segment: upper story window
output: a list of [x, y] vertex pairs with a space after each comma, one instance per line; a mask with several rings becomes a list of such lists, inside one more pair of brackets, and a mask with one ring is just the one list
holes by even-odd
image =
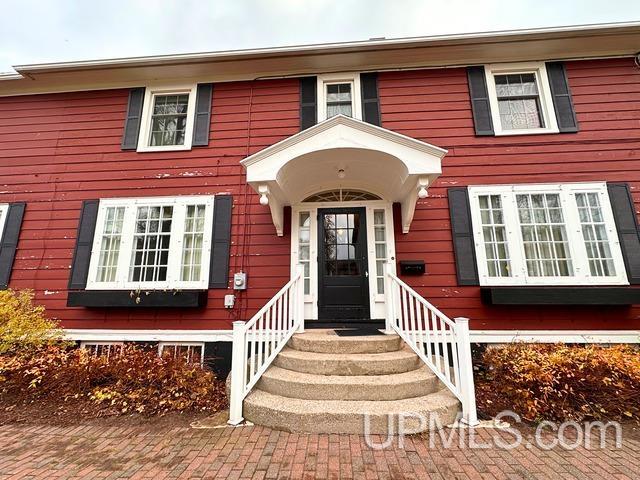
[[492, 186], [469, 187], [469, 191], [480, 282], [484, 285], [559, 284], [628, 284], [616, 229], [605, 183], [584, 184]]
[[505, 135], [543, 133], [558, 133], [558, 129], [549, 86], [545, 64], [536, 62], [523, 64], [501, 64], [485, 66], [487, 81], [487, 86], [493, 122], [496, 135]]
[[195, 110], [195, 101], [196, 85], [191, 85], [175, 88], [146, 88], [138, 145], [138, 151], [186, 150], [191, 148]]
[[186, 196], [130, 199], [111, 199], [101, 200], [97, 218], [87, 289], [146, 289], [189, 288], [198, 289], [207, 288], [211, 242], [213, 207], [213, 196]]
[[1, 241], [4, 229], [4, 227], [6, 222], [6, 218], [8, 210], [9, 205], [7, 204], [0, 204], [0, 239]]
[[318, 84], [317, 88], [318, 96], [318, 120], [322, 121], [340, 114], [358, 119], [362, 119], [360, 96], [360, 81], [359, 74], [355, 73], [347, 74], [335, 74], [318, 76]]

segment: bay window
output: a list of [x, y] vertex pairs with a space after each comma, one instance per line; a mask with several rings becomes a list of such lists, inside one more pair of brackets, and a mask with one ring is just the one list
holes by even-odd
[[210, 257], [213, 208], [213, 196], [185, 196], [130, 199], [108, 199], [100, 201], [88, 278], [87, 289], [207, 289]]
[[541, 285], [574, 284], [611, 285], [628, 283], [607, 190], [605, 183], [586, 183], [584, 184], [492, 186], [477, 186], [469, 187], [470, 202], [479, 275], [481, 285], [513, 285], [534, 284]]

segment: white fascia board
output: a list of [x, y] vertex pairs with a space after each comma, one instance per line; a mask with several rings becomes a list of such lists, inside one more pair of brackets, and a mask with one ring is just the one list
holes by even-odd
[[530, 343], [575, 343], [636, 344], [640, 344], [640, 330], [470, 330], [471, 343], [499, 343], [504, 344], [517, 342]]
[[209, 342], [232, 341], [232, 330], [128, 330], [106, 329], [64, 329], [64, 335], [66, 339], [76, 341], [137, 341], [141, 342], [148, 341], [171, 342]]

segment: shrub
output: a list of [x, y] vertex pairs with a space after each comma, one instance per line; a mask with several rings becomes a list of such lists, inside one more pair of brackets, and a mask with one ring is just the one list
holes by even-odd
[[2, 290], [0, 294], [0, 354], [24, 348], [31, 349], [42, 346], [53, 344], [62, 340], [62, 333], [56, 321], [46, 318], [43, 306], [33, 305], [33, 291], [25, 290], [17, 292], [12, 290]]
[[512, 410], [528, 421], [551, 420], [555, 421], [595, 419], [634, 419], [640, 422], [640, 352], [632, 347], [624, 346], [605, 347], [599, 346], [583, 346], [559, 344], [513, 344], [506, 346], [486, 349], [481, 357], [476, 387], [478, 406], [481, 412], [492, 416], [503, 410]]
[[156, 415], [174, 411], [216, 411], [225, 405], [224, 384], [216, 379], [212, 372], [198, 365], [188, 364], [181, 359], [160, 358], [155, 349], [147, 350], [131, 345], [124, 346], [121, 355], [106, 357], [95, 356], [82, 349], [74, 349], [48, 344], [31, 353], [23, 351], [12, 355], [0, 355], [0, 392], [5, 404], [58, 404], [62, 410], [67, 405], [80, 403], [88, 406], [99, 415], [126, 414], [136, 412], [148, 415]]

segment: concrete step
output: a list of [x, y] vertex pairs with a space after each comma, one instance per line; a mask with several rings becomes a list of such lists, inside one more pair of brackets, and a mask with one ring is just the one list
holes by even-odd
[[301, 351], [309, 352], [346, 354], [351, 353], [379, 353], [397, 351], [401, 348], [401, 340], [399, 336], [395, 335], [377, 335], [345, 337], [337, 335], [333, 329], [318, 329], [316, 330], [309, 330], [304, 333], [293, 335], [288, 345], [292, 348]]
[[279, 367], [299, 372], [323, 375], [386, 375], [396, 373], [403, 373], [420, 368], [421, 362], [417, 355], [407, 347], [396, 351], [371, 354], [338, 354], [306, 352], [285, 347], [275, 359], [273, 364]]
[[[368, 433], [386, 435], [389, 431], [389, 421], [392, 426], [397, 425], [399, 415], [405, 415], [405, 433], [429, 430], [429, 418], [437, 418], [440, 426], [444, 426], [453, 423], [459, 409], [459, 401], [446, 389], [420, 397], [389, 401], [312, 400], [300, 399], [284, 397], [257, 389], [252, 391], [245, 399], [243, 413], [245, 419], [256, 424], [290, 432], [309, 433], [336, 433], [359, 434], [365, 433], [365, 418], [368, 413], [369, 423]], [[426, 425], [421, 425], [420, 419], [410, 415], [418, 415], [425, 419]]]
[[299, 399], [318, 400], [355, 400], [386, 401], [403, 399], [424, 396], [437, 391], [441, 386], [438, 379], [426, 365], [422, 367], [408, 372], [385, 375], [321, 375], [298, 372], [281, 368], [277, 366], [271, 366], [262, 376], [256, 388], [272, 394]]

